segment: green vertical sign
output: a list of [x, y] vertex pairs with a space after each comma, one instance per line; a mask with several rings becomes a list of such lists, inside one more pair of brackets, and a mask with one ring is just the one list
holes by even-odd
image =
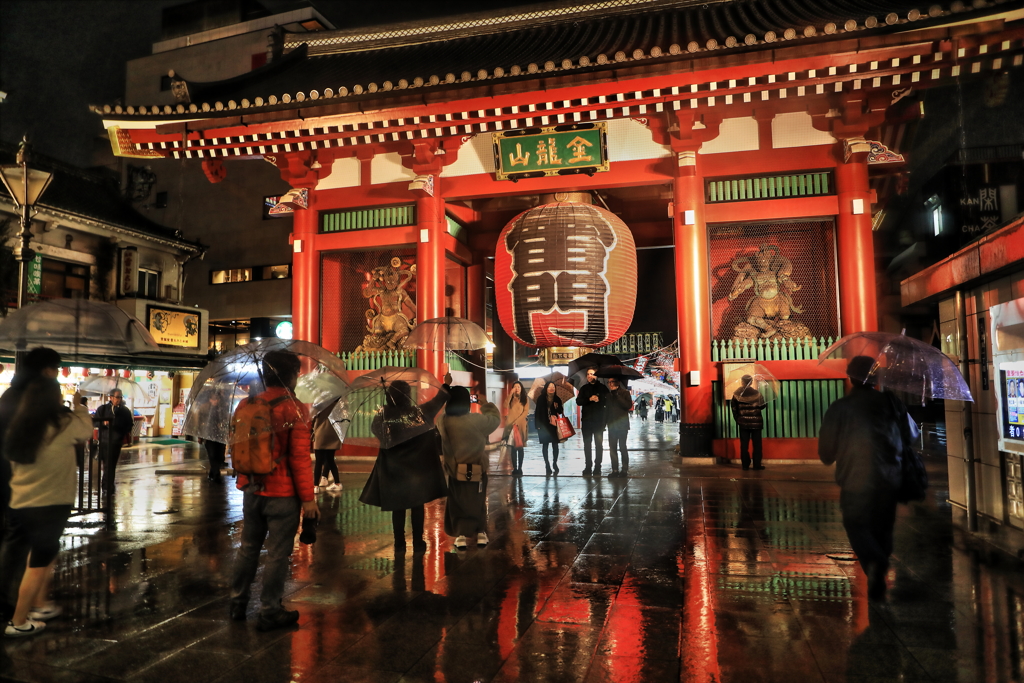
[[41, 276], [42, 268], [41, 263], [43, 258], [37, 253], [34, 258], [28, 262], [26, 275], [27, 279], [27, 294], [38, 296], [41, 292]]
[[529, 135], [522, 131], [511, 131], [507, 133], [493, 133], [493, 143], [496, 160], [496, 176], [497, 180], [579, 173], [591, 173], [609, 170], [606, 127], [604, 122], [567, 127], [563, 126], [529, 129]]

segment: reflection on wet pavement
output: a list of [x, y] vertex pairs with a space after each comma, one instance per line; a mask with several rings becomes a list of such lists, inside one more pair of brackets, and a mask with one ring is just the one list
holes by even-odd
[[900, 509], [889, 604], [868, 605], [865, 579], [853, 560], [841, 525], [831, 470], [816, 465], [772, 466], [762, 473], [680, 459], [671, 454], [675, 425], [650, 424], [631, 433], [631, 479], [582, 478], [582, 452], [570, 446], [560, 460], [561, 476], [546, 478], [536, 446], [528, 447], [524, 478], [507, 477], [509, 466], [495, 453], [489, 494], [490, 546], [455, 553], [443, 531], [443, 506], [427, 505], [427, 553], [395, 553], [388, 514], [357, 502], [369, 462], [342, 462], [344, 492], [319, 494], [324, 516], [315, 546], [296, 545], [286, 604], [302, 613], [297, 629], [261, 633], [248, 623], [228, 621], [227, 581], [241, 526], [241, 494], [230, 485], [213, 485], [200, 475], [202, 450], [194, 445], [132, 449], [119, 477], [113, 529], [78, 520], [63, 540], [54, 592], [66, 613], [35, 639], [3, 641], [2, 675], [14, 681], [189, 681], [588, 681], [1010, 681], [1024, 678], [1024, 583], [1018, 566], [977, 557], [951, 529], [942, 471], [927, 503]]

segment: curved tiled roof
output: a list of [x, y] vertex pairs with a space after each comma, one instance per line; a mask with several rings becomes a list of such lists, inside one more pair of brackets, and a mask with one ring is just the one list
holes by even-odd
[[950, 15], [966, 18], [1021, 4], [1020, 0], [974, 0], [968, 7], [962, 0], [926, 7], [912, 0], [725, 0], [697, 4], [690, 0], [611, 0], [590, 5], [556, 8], [543, 17], [532, 13], [453, 21], [443, 25], [384, 29], [360, 33], [334, 31], [302, 36], [303, 44], [293, 35], [291, 46], [301, 46], [281, 60], [234, 79], [213, 83], [188, 83], [191, 103], [148, 107], [97, 107], [97, 112], [161, 117], [257, 108], [285, 108], [321, 98], [386, 97], [389, 91], [498, 80], [509, 81], [569, 71], [592, 73], [613, 70], [642, 62], [677, 61], [729, 51], [768, 49], [788, 42], [827, 40], [847, 34], [880, 33], [950, 21]]
[[[79, 219], [172, 244], [186, 251], [199, 252], [205, 249], [201, 244], [184, 239], [178, 231], [161, 225], [140, 214], [121, 197], [116, 179], [100, 172], [81, 169], [63, 164], [38, 153], [33, 153], [30, 167], [52, 172], [53, 179], [36, 205], [40, 209], [64, 215], [72, 219]], [[8, 143], [0, 143], [0, 164], [14, 164], [17, 147]], [[0, 197], [9, 202], [13, 201], [0, 183]]]

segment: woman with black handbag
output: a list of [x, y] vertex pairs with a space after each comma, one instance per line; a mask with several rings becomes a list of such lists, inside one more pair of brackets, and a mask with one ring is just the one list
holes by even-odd
[[[547, 475], [558, 474], [559, 437], [556, 423], [558, 418], [564, 415], [562, 399], [557, 396], [555, 384], [547, 381], [542, 392], [536, 401], [535, 418], [535, 424], [538, 434], [538, 439], [541, 445]], [[550, 444], [552, 451], [552, 459], [549, 465], [548, 448]]]

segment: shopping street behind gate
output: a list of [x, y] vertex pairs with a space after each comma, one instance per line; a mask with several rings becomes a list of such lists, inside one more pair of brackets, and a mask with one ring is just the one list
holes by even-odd
[[538, 445], [528, 445], [523, 477], [515, 477], [496, 451], [488, 484], [490, 545], [457, 552], [443, 532], [443, 503], [427, 505], [427, 553], [395, 551], [389, 515], [357, 501], [372, 461], [341, 459], [343, 491], [318, 493], [323, 518], [315, 545], [296, 544], [285, 605], [302, 613], [296, 629], [262, 633], [254, 629], [255, 599], [247, 623], [228, 620], [227, 581], [241, 530], [241, 491], [206, 481], [203, 449], [192, 443], [149, 444], [125, 450], [109, 524], [96, 514], [73, 517], [59, 561], [54, 594], [66, 612], [36, 639], [3, 641], [3, 680], [33, 682], [172, 681], [709, 681], [1015, 681], [1024, 674], [1024, 578], [1012, 558], [968, 546], [952, 526], [941, 457], [928, 460], [934, 482], [927, 501], [900, 508], [888, 603], [869, 603], [864, 576], [854, 560], [841, 523], [831, 467], [777, 464], [759, 473], [673, 453], [678, 425], [633, 421], [630, 479], [584, 477], [581, 445], [563, 444], [560, 476], [546, 477]]

